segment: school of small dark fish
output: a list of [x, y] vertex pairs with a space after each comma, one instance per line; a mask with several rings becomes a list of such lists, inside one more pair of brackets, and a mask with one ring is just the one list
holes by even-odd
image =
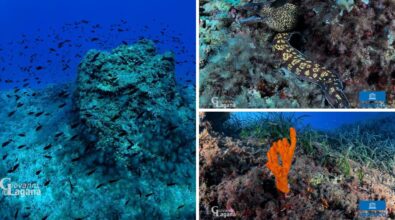
[[161, 28], [153, 30], [150, 26], [145, 25], [137, 29], [131, 25], [125, 20], [121, 20], [117, 23], [107, 26], [95, 23], [88, 20], [82, 20], [66, 24], [60, 27], [50, 27], [48, 31], [38, 27], [35, 33], [24, 33], [18, 38], [10, 42], [0, 42], [0, 88], [14, 89], [42, 87], [49, 83], [68, 82], [75, 80], [76, 73], [78, 64], [88, 49], [95, 48], [103, 50], [109, 50], [121, 44], [131, 44], [140, 39], [144, 38], [148, 38], [154, 41], [159, 47], [170, 48], [176, 55], [176, 64], [181, 71], [177, 73], [178, 80], [188, 84], [195, 79], [195, 51], [190, 49], [184, 41], [182, 32], [178, 34], [167, 25], [159, 22], [153, 21], [159, 24]]
[[[87, 197], [89, 192], [77, 194], [81, 188], [89, 189], [98, 194], [112, 194], [111, 189], [123, 187], [133, 192], [124, 195], [114, 194], [118, 204], [120, 200], [125, 210], [131, 210], [137, 206], [146, 206], [153, 203], [160, 205], [164, 192], [171, 193], [181, 186], [177, 180], [164, 182], [163, 189], [158, 189], [156, 180], [149, 184], [139, 183], [135, 178], [145, 179], [149, 170], [143, 166], [152, 162], [155, 158], [144, 158], [140, 160], [141, 167], [133, 168], [132, 176], [122, 176], [123, 170], [113, 171], [118, 168], [97, 159], [97, 153], [91, 143], [87, 143], [81, 128], [86, 124], [78, 118], [74, 104], [74, 82], [78, 65], [89, 48], [110, 49], [114, 46], [108, 43], [128, 45], [139, 39], [148, 37], [144, 34], [151, 28], [145, 26], [138, 32], [142, 35], [118, 40], [114, 39], [130, 35], [131, 29], [125, 19], [108, 27], [86, 20], [81, 20], [58, 28], [52, 27], [49, 32], [38, 29], [34, 34], [24, 34], [12, 42], [0, 46], [0, 103], [7, 105], [0, 114], [0, 177], [5, 176], [21, 181], [27, 177], [39, 184], [44, 194], [59, 187], [66, 194], [60, 199], [70, 203], [74, 197]], [[159, 45], [171, 45], [176, 58], [176, 65], [190, 67], [188, 71], [179, 76], [179, 80], [188, 84], [194, 83], [194, 51], [189, 51], [182, 41], [182, 36], [173, 33], [167, 25], [164, 25], [157, 36], [147, 36]], [[49, 210], [26, 205], [22, 207], [11, 208], [4, 213], [0, 212], [0, 218], [25, 219], [57, 219], [61, 217]], [[70, 211], [73, 215], [67, 218], [74, 219], [85, 219], [100, 218], [98, 214]], [[172, 212], [181, 213], [189, 206], [183, 202], [175, 205]], [[169, 124], [169, 134], [176, 131], [178, 126]], [[126, 137], [129, 133], [124, 130], [119, 133], [119, 137]], [[112, 117], [110, 121], [116, 121], [122, 116], [120, 114]], [[6, 199], [0, 199], [0, 205], [7, 207]], [[97, 205], [100, 208], [108, 207], [109, 202]], [[195, 179], [188, 170], [186, 178]], [[135, 118], [143, 117], [145, 112], [140, 112]], [[139, 159], [139, 151], [131, 156]], [[50, 83], [59, 83], [52, 87], [46, 87]], [[58, 208], [68, 210], [67, 206]], [[130, 148], [135, 144], [130, 141]], [[87, 113], [85, 117], [93, 117]], [[195, 158], [192, 152], [190, 158]]]

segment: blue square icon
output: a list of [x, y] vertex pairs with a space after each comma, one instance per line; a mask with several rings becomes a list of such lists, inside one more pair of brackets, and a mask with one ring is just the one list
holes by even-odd
[[359, 94], [359, 106], [362, 108], [383, 108], [385, 107], [386, 99], [386, 95], [385, 91], [361, 91]]

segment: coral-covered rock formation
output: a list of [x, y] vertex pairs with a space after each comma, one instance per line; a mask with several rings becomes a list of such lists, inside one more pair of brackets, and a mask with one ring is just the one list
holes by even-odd
[[142, 40], [131, 46], [123, 45], [115, 49], [110, 53], [93, 50], [89, 51], [79, 67], [78, 79], [75, 100], [76, 107], [78, 108], [80, 120], [84, 122], [86, 141], [94, 143], [94, 147], [103, 153], [103, 162], [116, 164], [119, 166], [128, 167], [133, 170], [140, 166], [141, 161], [156, 161], [158, 157], [164, 159], [162, 165], [156, 170], [151, 170], [153, 174], [157, 172], [166, 173], [183, 173], [176, 170], [176, 166], [171, 165], [176, 162], [188, 162], [191, 157], [192, 148], [194, 137], [194, 130], [192, 124], [194, 124], [192, 103], [187, 103], [177, 90], [175, 79], [175, 64], [173, 55], [169, 52], [162, 55], [156, 54], [156, 49], [154, 43], [148, 40]]
[[57, 85], [41, 90], [17, 89], [0, 93], [0, 102], [4, 111], [0, 111], [0, 159], [0, 180], [5, 177], [15, 184], [34, 183], [40, 188], [42, 194], [33, 196], [5, 196], [0, 188], [0, 219], [195, 219], [195, 90], [191, 87], [179, 88], [174, 79], [174, 57], [169, 53], [157, 55], [152, 41], [143, 40], [133, 45], [123, 45], [110, 52], [91, 50], [80, 64], [77, 85]]

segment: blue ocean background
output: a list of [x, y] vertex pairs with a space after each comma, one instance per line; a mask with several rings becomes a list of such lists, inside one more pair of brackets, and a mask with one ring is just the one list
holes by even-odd
[[[180, 83], [195, 84], [195, 2], [171, 0], [167, 1], [153, 0], [139, 1], [117, 0], [110, 1], [106, 0], [85, 0], [81, 1], [71, 0], [40, 0], [36, 1], [22, 0], [0, 0], [0, 26], [2, 30], [0, 38], [0, 89], [10, 89], [23, 86], [28, 81], [31, 88], [44, 87], [48, 84], [70, 82], [74, 81], [76, 77], [77, 66], [83, 56], [89, 49], [110, 50], [124, 42], [131, 44], [140, 38], [155, 40], [160, 52], [171, 51], [175, 53], [177, 62], [176, 69], [177, 79]], [[66, 45], [61, 48], [56, 48], [57, 43], [70, 39], [72, 46]], [[90, 21], [86, 24], [75, 24], [81, 20]], [[49, 48], [53, 48], [57, 51], [50, 54]], [[91, 42], [91, 38], [99, 38], [99, 41]], [[30, 72], [22, 68], [32, 66]], [[33, 68], [43, 66], [42, 70], [38, 71]], [[93, 25], [100, 25], [100, 27], [92, 29]], [[65, 62], [70, 67], [65, 69]], [[119, 27], [123, 32], [117, 31]], [[7, 84], [4, 80], [10, 80]]]
[[[300, 118], [298, 126], [302, 127], [309, 126], [317, 130], [328, 131], [326, 132], [332, 131], [344, 125], [354, 124], [355, 123], [373, 120], [377, 120], [383, 118], [390, 117], [394, 117], [394, 114], [389, 112], [281, 112], [285, 117], [289, 117]], [[243, 120], [248, 119], [257, 115], [263, 115], [274, 114], [272, 113], [261, 113], [243, 112], [233, 114]]]
[[[118, 0], [62, 0], [0, 0], [0, 141], [0, 219], [195, 219], [196, 203], [195, 79], [195, 11], [195, 1], [159, 0], [136, 1]], [[24, 188], [18, 187], [24, 184], [29, 186]]]

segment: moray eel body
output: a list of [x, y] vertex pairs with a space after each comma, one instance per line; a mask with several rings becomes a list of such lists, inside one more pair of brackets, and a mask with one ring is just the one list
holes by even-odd
[[345, 108], [349, 106], [349, 103], [343, 91], [343, 86], [338, 76], [324, 67], [307, 59], [302, 53], [291, 46], [289, 40], [291, 36], [291, 32], [297, 25], [299, 15], [299, 11], [297, 5], [286, 3], [280, 6], [274, 7], [265, 5], [264, 7], [259, 8], [259, 14], [260, 22], [264, 22], [271, 29], [278, 32], [274, 39], [273, 49], [281, 58], [288, 70], [296, 74], [299, 78], [316, 84], [320, 86], [327, 100], [332, 107], [339, 108]]
[[275, 51], [280, 57], [287, 69], [297, 75], [299, 78], [319, 85], [324, 93], [327, 100], [332, 107], [339, 108], [345, 108], [349, 106], [348, 100], [343, 92], [343, 86], [338, 76], [329, 70], [322, 66], [305, 58], [303, 54], [294, 48], [289, 44], [289, 40], [292, 34], [289, 33], [277, 33], [274, 39], [274, 43], [273, 47]]

